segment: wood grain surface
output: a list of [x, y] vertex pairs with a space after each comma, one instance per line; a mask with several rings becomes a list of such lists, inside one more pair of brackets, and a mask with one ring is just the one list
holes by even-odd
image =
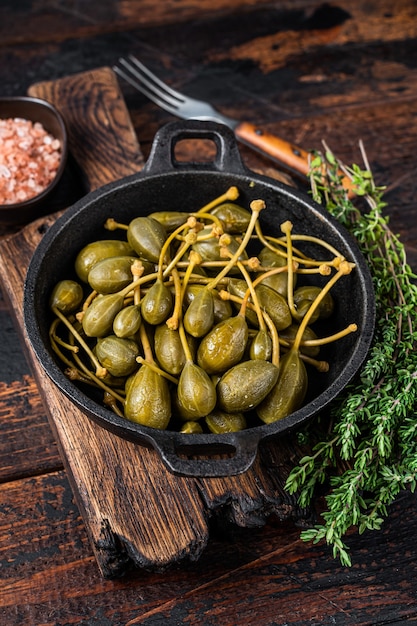
[[[417, 622], [415, 525], [417, 497], [406, 492], [392, 505], [382, 531], [358, 535], [353, 528], [348, 539], [353, 565], [343, 569], [324, 546], [301, 543], [298, 529], [284, 503], [272, 508], [266, 521], [242, 500], [236, 508], [225, 484], [215, 480], [197, 489], [199, 499], [206, 489], [209, 500], [222, 505], [224, 516], [209, 515], [195, 530], [195, 537], [204, 537], [196, 561], [189, 556], [162, 572], [133, 567], [129, 554], [120, 562], [121, 546], [107, 526], [93, 530], [102, 543], [95, 546], [73, 494], [77, 489], [49, 421], [32, 370], [20, 345], [20, 324], [13, 325], [22, 305], [19, 292], [10, 298], [5, 288], [0, 306], [0, 508], [0, 621], [8, 626], [122, 625], [237, 624], [304, 626], [308, 624], [361, 626], [413, 624]], [[363, 141], [378, 184], [387, 185], [386, 200], [392, 228], [405, 242], [411, 266], [417, 268], [416, 144], [417, 140], [417, 8], [414, 1], [355, 0], [324, 3], [311, 0], [280, 0], [274, 3], [213, 0], [209, 3], [195, 0], [156, 3], [139, 0], [63, 3], [58, 0], [41, 3], [3, 1], [0, 8], [0, 72], [2, 95], [24, 95], [34, 83], [55, 89], [60, 80], [75, 74], [90, 75], [88, 90], [97, 94], [90, 73], [111, 67], [117, 58], [132, 52], [173, 85], [194, 96], [207, 99], [226, 114], [258, 124], [308, 150], [326, 141], [346, 163], [360, 162], [359, 139]], [[138, 142], [130, 141], [126, 149], [136, 169], [146, 160], [156, 129], [173, 119], [127, 85], [119, 83]], [[17, 284], [23, 277], [27, 251], [41, 237], [49, 218], [44, 218], [22, 245], [13, 228], [2, 227], [12, 261], [1, 267], [2, 283]], [[46, 215], [65, 208], [65, 201], [84, 195], [86, 188], [73, 158], [59, 203], [44, 208]], [[263, 453], [262, 464], [270, 463], [266, 485], [248, 484], [249, 494], [261, 488], [274, 495], [283, 487], [272, 467], [283, 463], [272, 446]], [[281, 178], [284, 174], [244, 145], [241, 153], [248, 167]], [[122, 579], [104, 579], [98, 565], [97, 547], [105, 546], [109, 566], [113, 547], [116, 571], [127, 571]], [[113, 133], [131, 128], [108, 108], [105, 115]], [[109, 159], [101, 156], [97, 186], [113, 171]], [[155, 528], [135, 529], [145, 541], [155, 534]], [[80, 132], [74, 140], [82, 159], [84, 137]], [[150, 505], [144, 498], [135, 507]], [[114, 503], [99, 503], [111, 509]], [[140, 147], [139, 161], [133, 156]]]

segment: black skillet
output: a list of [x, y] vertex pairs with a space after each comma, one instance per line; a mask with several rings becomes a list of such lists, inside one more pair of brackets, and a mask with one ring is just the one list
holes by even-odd
[[[164, 126], [156, 135], [148, 161], [141, 172], [110, 184], [90, 193], [67, 210], [46, 233], [34, 254], [28, 269], [24, 290], [24, 316], [27, 333], [35, 354], [52, 381], [93, 421], [117, 435], [137, 443], [154, 447], [169, 470], [178, 475], [206, 477], [234, 475], [246, 471], [255, 460], [259, 442], [301, 427], [305, 422], [328, 406], [356, 374], [366, 357], [373, 335], [375, 316], [374, 292], [369, 269], [356, 243], [347, 231], [320, 206], [311, 200], [309, 196], [281, 183], [254, 173], [243, 165], [233, 133], [225, 126], [210, 122], [182, 121]], [[305, 406], [274, 424], [256, 426], [237, 433], [223, 434], [183, 434], [172, 431], [161, 431], [136, 424], [118, 416], [66, 378], [50, 347], [48, 330], [51, 318], [47, 302], [53, 287], [60, 279], [73, 277], [73, 265], [77, 252], [90, 241], [109, 237], [109, 231], [103, 229], [104, 220], [111, 216], [124, 223], [136, 216], [163, 210], [194, 211], [225, 191], [230, 185], [236, 185], [240, 192], [239, 203], [247, 207], [252, 199], [263, 198], [268, 208], [261, 213], [262, 228], [268, 234], [280, 236], [279, 225], [289, 218], [294, 224], [294, 232], [314, 234], [330, 243], [348, 259], [356, 264], [356, 269], [337, 283], [332, 291], [336, 304], [336, 310], [326, 329], [326, 333], [335, 332], [354, 322], [358, 325], [358, 331], [326, 347], [321, 358], [326, 358], [331, 366], [327, 374], [310, 372], [309, 390]], [[175, 156], [175, 146], [183, 139], [192, 140], [211, 140], [217, 153], [211, 163], [180, 163]]]

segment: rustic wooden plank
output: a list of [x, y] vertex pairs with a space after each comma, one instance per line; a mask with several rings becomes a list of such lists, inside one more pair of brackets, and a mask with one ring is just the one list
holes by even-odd
[[100, 575], [66, 476], [63, 471], [0, 485], [0, 554], [2, 586], [0, 597], [0, 620], [8, 626], [24, 624], [43, 624], [47, 626], [85, 621], [121, 626], [153, 623], [236, 624], [236, 606], [241, 624], [285, 623], [291, 626], [301, 626], [313, 618], [324, 626], [340, 623], [346, 626], [373, 626], [417, 619], [414, 583], [417, 572], [416, 546], [410, 528], [414, 523], [417, 497], [406, 494], [391, 507], [390, 517], [383, 531], [360, 536], [351, 534], [348, 540], [355, 556], [352, 568], [343, 568], [320, 546], [303, 545], [298, 536], [298, 530], [290, 523], [280, 523], [273, 516], [261, 531], [256, 529], [219, 528], [211, 537], [206, 549], [198, 563], [183, 563], [161, 574], [139, 570], [120, 580], [104, 580]]
[[[240, 15], [255, 25], [253, 15], [270, 15], [276, 17], [288, 14], [287, 20], [274, 20], [269, 24], [264, 20], [263, 31], [291, 31], [291, 38], [277, 41], [271, 58], [262, 53], [262, 46], [269, 42], [252, 43], [250, 50], [232, 48], [230, 58], [234, 58], [234, 54], [248, 58], [254, 50], [263, 63], [273, 64], [285, 54], [291, 54], [302, 48], [309, 48], [313, 41], [317, 45], [327, 45], [337, 38], [343, 41], [371, 41], [375, 39], [390, 39], [399, 31], [404, 38], [415, 36], [415, 6], [407, 0], [402, 0], [393, 4], [387, 0], [365, 4], [359, 0], [340, 0], [336, 6], [319, 4], [313, 0], [281, 0], [272, 7], [270, 3], [253, 0], [190, 0], [184, 3], [173, 0], [155, 4], [152, 0], [141, 0], [139, 9], [136, 0], [128, 0], [122, 3], [115, 0], [103, 4], [99, 10], [87, 1], [78, 3], [76, 11], [58, 1], [49, 3], [28, 14], [26, 10], [10, 0], [3, 0], [0, 14], [2, 18], [0, 32], [5, 45], [15, 45], [19, 43], [62, 41], [78, 32], [78, 37], [95, 36], [106, 33], [143, 28], [151, 29], [171, 25], [173, 29], [180, 25], [184, 28], [198, 20], [212, 23], [215, 19], [224, 20], [230, 16], [230, 20], [238, 20]], [[349, 21], [345, 29], [331, 30]], [[291, 29], [288, 25], [291, 17], [291, 24], [300, 27]], [[309, 30], [308, 34], [302, 38], [303, 31]]]
[[29, 88], [28, 93], [56, 103], [67, 124], [71, 153], [91, 190], [101, 186], [106, 183], [139, 171], [143, 165], [143, 156], [114, 73], [109, 67], [66, 77], [58, 81], [50, 81], [34, 84]]
[[[240, 624], [281, 624], [300, 626], [312, 620], [324, 626], [339, 623], [345, 626], [373, 626], [391, 623], [415, 623], [417, 616], [413, 581], [417, 573], [415, 559], [416, 548], [410, 544], [405, 554], [397, 554], [397, 531], [405, 540], [407, 536], [407, 519], [412, 520], [415, 514], [416, 497], [407, 495], [405, 501], [399, 502], [393, 507], [390, 520], [382, 536], [357, 538], [352, 540], [356, 553], [361, 553], [365, 560], [350, 569], [341, 568], [336, 562], [325, 560], [316, 547], [308, 548], [301, 559], [298, 541], [292, 541], [289, 535], [287, 545], [278, 543], [246, 565], [231, 569], [220, 578], [201, 585], [177, 598], [141, 614], [127, 622], [126, 626], [154, 623], [174, 624], [179, 621], [192, 624], [208, 624], [215, 623], [236, 624], [237, 611]], [[224, 590], [229, 586], [233, 588], [234, 602], [224, 601]], [[372, 562], [367, 561], [365, 555], [371, 547], [373, 557]], [[393, 576], [393, 568], [399, 568], [398, 576]], [[317, 559], [321, 559], [321, 568], [317, 569]]]
[[14, 480], [23, 476], [28, 476], [61, 468], [62, 464], [56, 442], [52, 434], [36, 383], [32, 376], [25, 375], [17, 380], [0, 383], [0, 482]]
[[[151, 26], [160, 26], [166, 24], [177, 24], [198, 19], [203, 13], [208, 18], [218, 15], [222, 16], [227, 12], [235, 13], [249, 10], [260, 5], [268, 6], [268, 3], [261, 3], [257, 0], [190, 0], [184, 1], [168, 0], [162, 3], [156, 3], [152, 0], [141, 0], [140, 5], [134, 0], [128, 0], [122, 3], [113, 0], [98, 7], [85, 0], [77, 5], [76, 9], [57, 1], [48, 3], [29, 13], [25, 8], [9, 0], [4, 0], [0, 9], [0, 35], [5, 45], [15, 45], [19, 43], [61, 41], [74, 37], [74, 31], [79, 37], [94, 36], [105, 33]], [[312, 4], [304, 0], [296, 0], [298, 7]], [[294, 4], [288, 1], [281, 3], [287, 8]]]
[[[184, 563], [164, 573], [164, 578], [155, 573], [142, 570], [120, 580], [103, 580], [98, 572], [92, 550], [86, 537], [83, 523], [73, 499], [70, 485], [64, 472], [58, 472], [0, 485], [1, 508], [0, 513], [0, 561], [2, 565], [2, 593], [0, 597], [0, 618], [9, 626], [16, 624], [64, 624], [83, 617], [103, 623], [107, 620], [114, 626], [123, 624], [172, 601], [195, 588], [197, 574], [201, 583], [209, 583], [219, 576], [248, 565], [249, 561], [260, 557], [265, 550], [294, 549], [294, 541], [303, 550], [296, 528], [275, 523], [268, 526], [262, 533], [253, 529], [238, 529], [231, 532], [224, 530], [210, 539], [207, 555], [203, 554], [201, 563]], [[244, 548], [249, 539], [254, 542], [249, 552]]]
[[[57, 84], [49, 81], [35, 85], [30, 93], [59, 104], [67, 124], [71, 149], [70, 162], [58, 203], [56, 199], [50, 209], [63, 208], [65, 198], [67, 203], [79, 197], [81, 188], [86, 190], [88, 180], [91, 188], [99, 186], [109, 180], [138, 171], [143, 164], [143, 158], [113, 72], [107, 68], [97, 72], [84, 73], [75, 79], [69, 78]], [[36, 466], [36, 472], [53, 469], [62, 465], [35, 383], [31, 377], [27, 376], [20, 390], [21, 381], [15, 383], [12, 372], [15, 358], [21, 365], [23, 361], [20, 355], [15, 356], [10, 349], [5, 349], [0, 356], [9, 362], [9, 382], [0, 393], [0, 406], [4, 406], [3, 415], [0, 425], [2, 435], [0, 447], [1, 468], [0, 474], [3, 479], [14, 477], [10, 474], [17, 471], [19, 476], [29, 474]], [[99, 103], [99, 116], [90, 116], [87, 123], [85, 118], [73, 119], [74, 110], [83, 110], [87, 85], [94, 101]], [[96, 135], [103, 136], [103, 128], [106, 138], [88, 145], [89, 125]], [[83, 184], [76, 180], [77, 190], [74, 196], [74, 177], [85, 171]], [[2, 235], [16, 231], [16, 226], [1, 226]], [[18, 247], [14, 251], [14, 259], [21, 258], [21, 252]], [[3, 273], [8, 274], [10, 270], [6, 265]], [[79, 166], [75, 173], [74, 158]], [[31, 254], [22, 262], [27, 265]], [[124, 136], [125, 140], [121, 143], [118, 136]], [[5, 333], [5, 340], [9, 340], [9, 333]], [[106, 150], [102, 150], [104, 140], [106, 144]], [[88, 167], [91, 162], [95, 164], [94, 168]], [[41, 225], [46, 229], [48, 221]], [[72, 107], [67, 105], [71, 102], [75, 103]], [[86, 158], [86, 148], [90, 157]], [[18, 465], [17, 458], [21, 461]]]
[[[23, 90], [33, 81], [33, 68], [49, 79], [63, 77], [74, 56], [72, 42], [64, 40], [68, 33], [83, 40], [83, 53], [76, 56], [79, 71], [92, 68], [92, 59], [100, 58], [110, 65], [120, 56], [131, 52], [154, 64], [167, 79], [176, 78], [177, 84], [208, 97], [225, 108], [226, 113], [239, 112], [253, 121], [283, 119], [331, 106], [346, 106], [361, 102], [411, 97], [416, 91], [416, 72], [408, 61], [416, 56], [416, 6], [409, 0], [364, 3], [359, 0], [338, 2], [336, 6], [305, 1], [269, 3], [226, 3], [212, 3], [202, 11], [198, 1], [152, 4], [152, 19], [142, 23], [142, 11], [137, 10], [136, 3], [106, 3], [99, 12], [86, 1], [72, 13], [60, 3], [52, 9], [49, 3], [44, 9], [50, 15], [47, 20], [40, 9], [20, 20], [18, 5], [8, 0], [0, 24], [4, 31], [0, 53], [4, 78], [3, 92]], [[190, 13], [181, 23], [181, 11]], [[119, 24], [118, 19], [121, 11], [127, 12]], [[178, 42], [177, 30], [180, 24], [182, 36]], [[19, 43], [24, 40], [24, 49], [19, 53]], [[20, 29], [18, 37], [11, 40], [16, 29]]]

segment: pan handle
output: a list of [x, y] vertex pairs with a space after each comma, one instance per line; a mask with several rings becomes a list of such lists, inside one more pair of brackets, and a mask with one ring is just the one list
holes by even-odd
[[[146, 175], [188, 169], [192, 166], [193, 170], [211, 170], [217, 172], [224, 172], [244, 174], [248, 171], [243, 163], [233, 131], [225, 125], [217, 122], [193, 120], [182, 120], [167, 124], [158, 130], [155, 136], [149, 156], [142, 170]], [[203, 139], [213, 141], [216, 147], [216, 153], [213, 162], [188, 162], [178, 161], [175, 157], [175, 147], [178, 142], [187, 139]]]
[[198, 478], [230, 476], [244, 473], [251, 467], [257, 455], [259, 439], [251, 433], [251, 437], [242, 437], [237, 433], [228, 433], [227, 438], [227, 443], [225, 443], [225, 435], [210, 435], [210, 440], [203, 436], [205, 443], [195, 442], [199, 435], [192, 435], [193, 443], [184, 443], [184, 437], [179, 438], [173, 437], [165, 438], [158, 441], [156, 446], [163, 462], [170, 471], [176, 475]]

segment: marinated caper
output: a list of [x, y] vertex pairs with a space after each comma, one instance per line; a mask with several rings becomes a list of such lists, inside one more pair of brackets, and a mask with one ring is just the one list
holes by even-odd
[[270, 360], [272, 355], [272, 341], [267, 331], [261, 328], [251, 340], [250, 343], [249, 353], [250, 359], [257, 360], [259, 359], [264, 360]]
[[130, 222], [127, 232], [127, 238], [129, 243], [138, 255], [151, 262], [158, 263], [161, 250], [166, 238], [166, 231], [162, 224], [156, 220], [150, 217], [137, 217]]
[[[266, 285], [258, 284], [255, 289], [259, 304], [267, 313], [270, 316], [278, 331], [285, 329], [291, 324], [292, 318], [288, 304], [283, 296]], [[240, 279], [232, 279], [229, 284], [229, 292], [243, 298], [247, 290], [247, 285], [245, 281]], [[258, 320], [255, 311], [247, 310], [246, 315], [251, 324], [256, 327], [258, 326]]]
[[[296, 289], [294, 293], [294, 302], [297, 314], [296, 319], [300, 322], [307, 312], [315, 299], [318, 297], [321, 292], [321, 288], [316, 286], [301, 286]], [[319, 319], [326, 319], [330, 317], [334, 309], [334, 300], [330, 293], [327, 293], [323, 298], [312, 316], [310, 323], [313, 323]]]
[[[230, 302], [220, 298], [218, 293], [216, 290], [212, 290], [213, 304], [213, 324], [217, 324], [219, 322], [232, 316], [233, 310]], [[187, 307], [193, 300], [199, 292], [205, 289], [204, 285], [196, 284], [187, 285], [184, 296], [184, 303]]]
[[202, 337], [207, 334], [214, 324], [214, 296], [212, 290], [204, 287], [196, 294], [188, 306], [184, 315], [184, 327], [189, 334], [194, 337]]
[[82, 320], [82, 324], [85, 334], [89, 337], [104, 337], [112, 332], [113, 323], [116, 316], [123, 307], [123, 297], [118, 294], [109, 294], [107, 295], [100, 295], [95, 298], [85, 311]]
[[237, 315], [218, 323], [201, 341], [197, 351], [197, 363], [210, 375], [224, 372], [241, 360], [245, 350], [248, 338], [248, 327], [246, 321], [243, 316]]
[[254, 408], [264, 399], [274, 386], [278, 377], [279, 369], [270, 362], [262, 360], [249, 360], [237, 364], [225, 373], [220, 380], [217, 385], [218, 407], [229, 413], [240, 412], [244, 412]]
[[186, 357], [178, 330], [169, 328], [166, 324], [163, 323], [155, 327], [154, 340], [154, 348], [155, 356], [160, 366], [167, 372], [175, 376], [180, 374], [186, 362]]
[[250, 222], [251, 214], [248, 210], [232, 202], [227, 202], [220, 205], [210, 212], [217, 217], [223, 224], [224, 231], [233, 234], [241, 234], [246, 230]]
[[202, 368], [190, 361], [187, 361], [180, 375], [177, 392], [179, 402], [188, 416], [188, 420], [197, 419], [210, 413], [216, 405], [216, 391], [212, 382], [209, 376]]
[[307, 391], [308, 381], [306, 369], [304, 364], [297, 351], [291, 350], [283, 356], [280, 363], [277, 382], [271, 391], [255, 410], [262, 421], [268, 424], [284, 418], [300, 408], [303, 403]]
[[181, 426], [180, 431], [181, 433], [192, 434], [201, 434], [203, 431], [201, 424], [199, 422], [190, 420], [191, 421], [187, 421]]
[[172, 211], [162, 211], [158, 212], [153, 212], [147, 216], [159, 222], [164, 228], [167, 233], [171, 232], [186, 222], [190, 214], [186, 212]]
[[140, 305], [131, 304], [121, 309], [116, 315], [113, 322], [113, 331], [116, 336], [122, 338], [126, 338], [134, 336], [139, 331], [142, 321], [140, 309]]
[[246, 419], [243, 413], [235, 413], [231, 414], [219, 410], [211, 412], [205, 419], [207, 426], [212, 433], [218, 434], [234, 432], [238, 432], [245, 429], [247, 425]]
[[103, 367], [113, 376], [118, 377], [130, 376], [137, 367], [136, 357], [139, 353], [138, 345], [135, 341], [128, 339], [123, 339], [113, 335], [109, 335], [103, 338], [98, 339], [95, 351], [98, 359]]
[[[273, 289], [285, 297], [287, 297], [288, 287], [288, 273], [284, 271], [279, 273], [273, 274], [262, 279], [262, 284]], [[270, 249], [266, 247], [261, 250], [258, 256], [261, 263], [264, 267], [275, 268], [281, 268], [287, 266], [287, 260], [285, 256], [282, 256]], [[294, 286], [297, 282], [297, 274], [294, 274]]]
[[75, 312], [79, 307], [83, 298], [83, 290], [80, 284], [72, 280], [61, 280], [54, 288], [50, 300], [50, 308], [56, 308], [64, 314], [66, 315]]
[[[88, 282], [91, 288], [102, 294], [114, 293], [122, 289], [131, 283], [133, 279], [131, 267], [134, 262], [138, 263], [138, 258], [131, 256], [117, 256], [103, 259], [94, 264], [88, 274]], [[154, 269], [154, 264], [146, 261], [141, 261], [144, 270], [143, 274], [151, 273]]]
[[94, 265], [98, 262], [104, 259], [117, 256], [130, 256], [134, 255], [134, 250], [128, 242], [120, 240], [99, 240], [88, 244], [78, 253], [75, 262], [75, 270], [79, 278], [86, 283], [88, 282], [88, 275]]
[[141, 304], [141, 313], [144, 320], [150, 324], [154, 325], [158, 325], [164, 322], [168, 318], [172, 311], [173, 305], [172, 293], [162, 281], [158, 279], [149, 289], [143, 298]]
[[146, 364], [143, 364], [134, 376], [127, 387], [126, 399], [124, 408], [125, 416], [130, 420], [145, 426], [162, 430], [166, 429], [169, 423], [171, 415], [171, 398], [167, 380]]

